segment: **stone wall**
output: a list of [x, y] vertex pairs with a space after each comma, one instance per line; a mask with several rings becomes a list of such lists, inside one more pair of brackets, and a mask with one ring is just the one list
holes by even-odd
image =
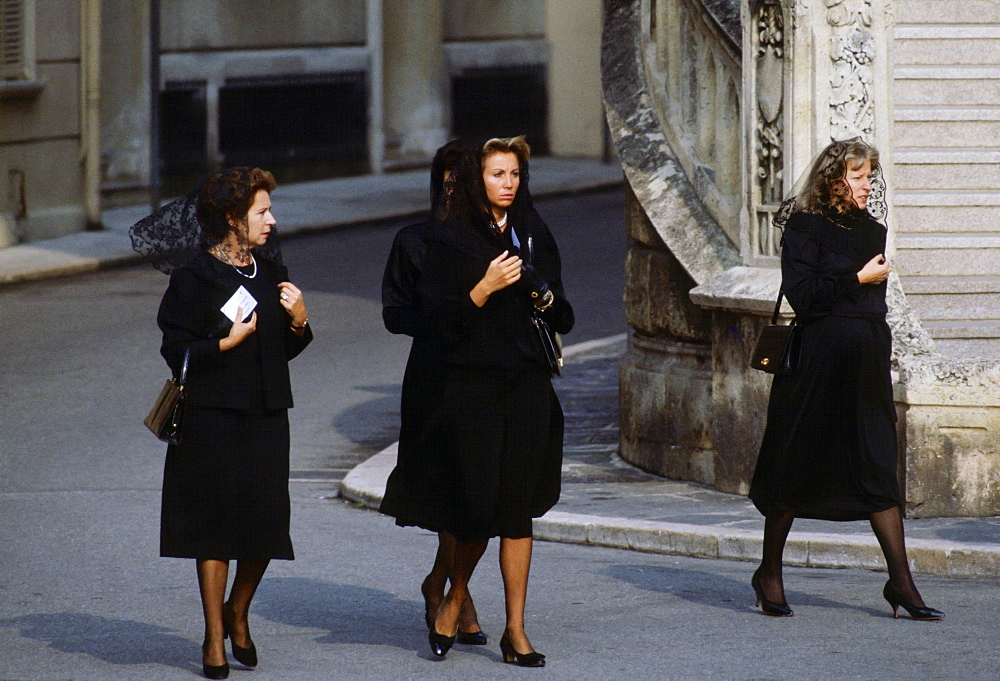
[[[629, 185], [626, 219], [630, 245], [626, 267], [626, 314], [634, 335], [620, 366], [621, 453], [625, 459], [660, 475], [705, 483], [727, 492], [747, 494], [764, 426], [771, 377], [748, 367], [752, 348], [772, 311], [780, 280], [770, 214], [815, 153], [832, 138], [859, 133], [880, 144], [886, 176], [893, 177], [891, 138], [889, 30], [895, 5], [861, 0], [812, 3], [777, 0], [743, 0], [743, 61], [754, 66], [743, 73], [743, 125], [739, 160], [720, 154], [718, 122], [726, 119], [725, 107], [736, 108], [719, 82], [727, 76], [724, 63], [730, 43], [717, 32], [734, 26], [718, 17], [730, 0], [612, 0], [607, 4], [602, 64], [607, 121]], [[943, 357], [907, 301], [899, 276], [890, 276], [889, 291], [900, 480], [911, 516], [997, 515], [1000, 511], [1000, 363], [986, 360], [954, 360]], [[716, 181], [729, 160], [740, 165], [743, 191], [738, 226], [724, 200], [728, 183]], [[859, 100], [846, 101], [844, 92], [855, 92]]]

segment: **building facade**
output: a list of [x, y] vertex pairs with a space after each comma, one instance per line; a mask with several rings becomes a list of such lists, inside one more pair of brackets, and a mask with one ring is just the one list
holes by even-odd
[[209, 171], [236, 164], [253, 163], [274, 169], [282, 182], [425, 165], [438, 146], [451, 137], [526, 134], [536, 153], [586, 157], [602, 156], [607, 144], [600, 85], [601, 0], [303, 0], [251, 4], [230, 0], [0, 0], [3, 70], [0, 81], [0, 246], [48, 238], [100, 226], [100, 208], [147, 202], [152, 191], [165, 198], [188, 190]]

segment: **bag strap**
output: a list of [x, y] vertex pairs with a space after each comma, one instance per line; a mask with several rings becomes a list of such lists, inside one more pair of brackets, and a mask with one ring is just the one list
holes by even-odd
[[780, 288], [777, 299], [772, 316], [771, 325], [777, 325], [781, 304], [783, 297], [783, 292]]
[[184, 357], [180, 374], [178, 381], [178, 387], [183, 388], [186, 382], [191, 351], [190, 346], [185, 351]]
[[525, 259], [529, 264], [533, 264], [533, 235], [528, 235], [526, 243], [527, 253], [527, 258]]

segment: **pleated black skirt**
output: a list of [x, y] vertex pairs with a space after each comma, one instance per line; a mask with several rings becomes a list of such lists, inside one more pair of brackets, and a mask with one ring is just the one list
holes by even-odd
[[289, 428], [287, 410], [277, 410], [258, 415], [235, 410], [189, 407], [185, 416], [182, 443], [167, 449], [162, 497], [160, 552], [162, 556], [204, 559], [294, 559], [289, 532], [290, 504], [288, 489], [289, 465]]
[[763, 515], [792, 510], [797, 517], [837, 520], [857, 520], [902, 503], [897, 477], [897, 440], [890, 370], [891, 332], [883, 317], [828, 317], [803, 325], [801, 367], [794, 373], [773, 378], [765, 432], [749, 495]]
[[545, 514], [560, 498], [563, 434], [563, 414], [546, 369], [532, 367], [520, 369], [469, 369], [444, 366], [428, 384], [435, 392], [425, 394], [425, 403], [421, 408], [427, 421], [400, 439], [399, 464], [390, 476], [380, 510], [397, 518], [397, 524], [418, 526], [434, 531], [448, 531], [462, 541], [479, 541], [494, 537], [524, 538], [532, 536], [532, 519]]

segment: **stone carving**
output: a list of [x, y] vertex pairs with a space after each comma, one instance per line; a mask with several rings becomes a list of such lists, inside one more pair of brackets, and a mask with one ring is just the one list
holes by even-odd
[[827, 7], [827, 21], [834, 28], [831, 46], [831, 55], [834, 65], [831, 81], [831, 138], [843, 139], [858, 135], [870, 138], [874, 132], [874, 112], [871, 91], [874, 80], [872, 65], [876, 55], [875, 42], [872, 32], [871, 0], [825, 0]]
[[771, 229], [770, 212], [781, 202], [783, 189], [783, 130], [784, 32], [782, 8], [778, 0], [765, 0], [757, 5], [754, 21], [756, 32], [756, 85], [757, 105], [756, 150], [757, 163], [756, 174], [760, 192], [758, 200], [758, 227], [756, 251], [758, 255], [774, 255], [775, 236], [769, 233]]

